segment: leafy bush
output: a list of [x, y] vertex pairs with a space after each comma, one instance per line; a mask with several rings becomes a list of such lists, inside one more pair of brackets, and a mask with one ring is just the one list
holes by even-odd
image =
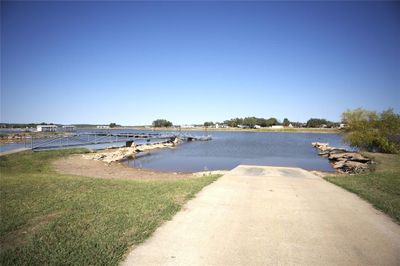
[[342, 114], [342, 121], [346, 124], [345, 135], [345, 139], [350, 145], [367, 151], [391, 153], [400, 153], [400, 115], [393, 112], [393, 109], [389, 109], [380, 113], [374, 111], [370, 111], [359, 108], [354, 110], [348, 110]]

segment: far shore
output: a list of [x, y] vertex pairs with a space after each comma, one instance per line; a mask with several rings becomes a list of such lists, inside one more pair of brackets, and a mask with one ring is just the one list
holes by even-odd
[[[275, 129], [269, 128], [251, 129], [235, 128], [231, 127], [227, 128], [214, 128], [206, 127], [208, 128], [203, 127], [189, 128], [164, 127], [134, 126], [128, 126], [124, 127], [120, 127], [110, 128], [108, 130], [134, 129], [137, 130], [160, 131], [198, 131], [205, 132], [203, 131], [230, 132], [264, 132], [268, 133], [272, 132], [295, 133], [331, 133], [336, 134], [341, 132], [341, 130], [336, 128], [291, 128]], [[85, 129], [98, 129], [96, 128], [90, 127]]]
[[[175, 132], [184, 131], [201, 132], [206, 134], [209, 132], [252, 132], [275, 133], [277, 132], [282, 133], [318, 133], [337, 134], [341, 133], [341, 130], [337, 128], [289, 128], [277, 129], [267, 128], [251, 129], [235, 128], [231, 127], [227, 128], [211, 128], [199, 127], [193, 128], [161, 127], [139, 126], [123, 126], [117, 127], [104, 129], [100, 129], [95, 127], [83, 127], [77, 129], [105, 130], [121, 130], [128, 129], [148, 131], [177, 131]], [[16, 133], [14, 132], [12, 133], [4, 133], [0, 138], [0, 144], [22, 143], [33, 138], [42, 138], [53, 137], [56, 135], [69, 134], [72, 132], [20, 132]]]
[[[337, 128], [291, 128], [287, 127], [280, 129], [266, 128], [268, 127], [255, 129], [249, 128], [243, 128], [229, 127], [225, 128], [203, 127], [163, 127], [141, 126], [120, 126], [118, 127], [108, 128], [86, 127], [77, 127], [77, 129], [105, 130], [116, 130], [131, 129], [138, 130], [155, 131], [153, 130], [162, 131], [214, 131], [237, 132], [276, 132], [299, 133], [339, 133], [342, 131]], [[12, 135], [42, 137], [58, 135], [59, 134], [70, 133], [72, 132], [47, 132], [25, 131], [19, 132], [9, 132], [11, 133], [3, 132], [2, 139], [3, 139], [8, 135]]]

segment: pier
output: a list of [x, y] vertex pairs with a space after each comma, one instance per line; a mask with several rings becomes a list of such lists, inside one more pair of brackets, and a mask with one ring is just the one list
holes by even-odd
[[171, 134], [149, 133], [107, 133], [102, 132], [98, 133], [85, 133], [71, 134], [46, 138], [36, 139], [32, 138], [25, 140], [25, 148], [28, 148], [32, 150], [39, 150], [63, 148], [78, 146], [82, 146], [111, 143], [121, 143], [125, 142], [125, 146], [130, 146], [133, 142], [141, 140], [149, 142], [153, 140], [172, 140], [178, 138], [184, 141], [204, 141], [211, 140], [211, 136], [196, 136], [181, 134]]

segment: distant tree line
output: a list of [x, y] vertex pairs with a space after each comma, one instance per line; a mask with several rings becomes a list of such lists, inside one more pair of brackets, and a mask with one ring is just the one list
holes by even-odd
[[229, 120], [225, 120], [224, 122], [227, 126], [234, 127], [241, 125], [249, 127], [253, 127], [256, 125], [258, 125], [262, 127], [267, 127], [280, 124], [278, 120], [277, 119], [272, 117], [272, 118], [267, 119], [263, 118], [251, 117], [247, 117], [243, 118], [234, 118]]
[[308, 128], [318, 128], [325, 127], [330, 128], [337, 127], [340, 125], [339, 123], [330, 121], [325, 119], [317, 118], [312, 118], [307, 121], [306, 126]]
[[[252, 128], [257, 125], [263, 127], [270, 127], [276, 125], [282, 125], [286, 127], [290, 125], [294, 127], [301, 128], [301, 127], [316, 128], [326, 127], [329, 128], [338, 127], [341, 123], [329, 121], [325, 119], [319, 118], [313, 118], [309, 119], [306, 123], [290, 121], [288, 118], [284, 118], [282, 124], [278, 119], [273, 117], [266, 119], [267, 118], [249, 117], [243, 118], [233, 118], [225, 121], [222, 123], [230, 127], [237, 127], [241, 125]], [[204, 122], [204, 126], [208, 127], [216, 124], [212, 122]]]
[[165, 119], [157, 119], [152, 122], [153, 127], [171, 127], [173, 126], [172, 122], [169, 121]]

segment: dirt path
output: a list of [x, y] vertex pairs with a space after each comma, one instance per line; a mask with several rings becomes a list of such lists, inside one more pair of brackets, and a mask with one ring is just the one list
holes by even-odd
[[400, 226], [354, 194], [348, 192], [304, 170], [296, 168], [263, 167], [251, 166], [239, 166], [228, 173], [204, 189], [192, 200], [170, 221], [161, 226], [150, 239], [130, 253], [123, 264], [128, 265], [400, 265]]
[[100, 161], [85, 159], [80, 155], [74, 155], [69, 157], [60, 159], [53, 162], [53, 165], [56, 170], [61, 173], [83, 176], [104, 178], [111, 179], [169, 179], [190, 178], [194, 177], [191, 173], [178, 173], [170, 172], [172, 173], [154, 171], [129, 167], [119, 163], [108, 164]]

